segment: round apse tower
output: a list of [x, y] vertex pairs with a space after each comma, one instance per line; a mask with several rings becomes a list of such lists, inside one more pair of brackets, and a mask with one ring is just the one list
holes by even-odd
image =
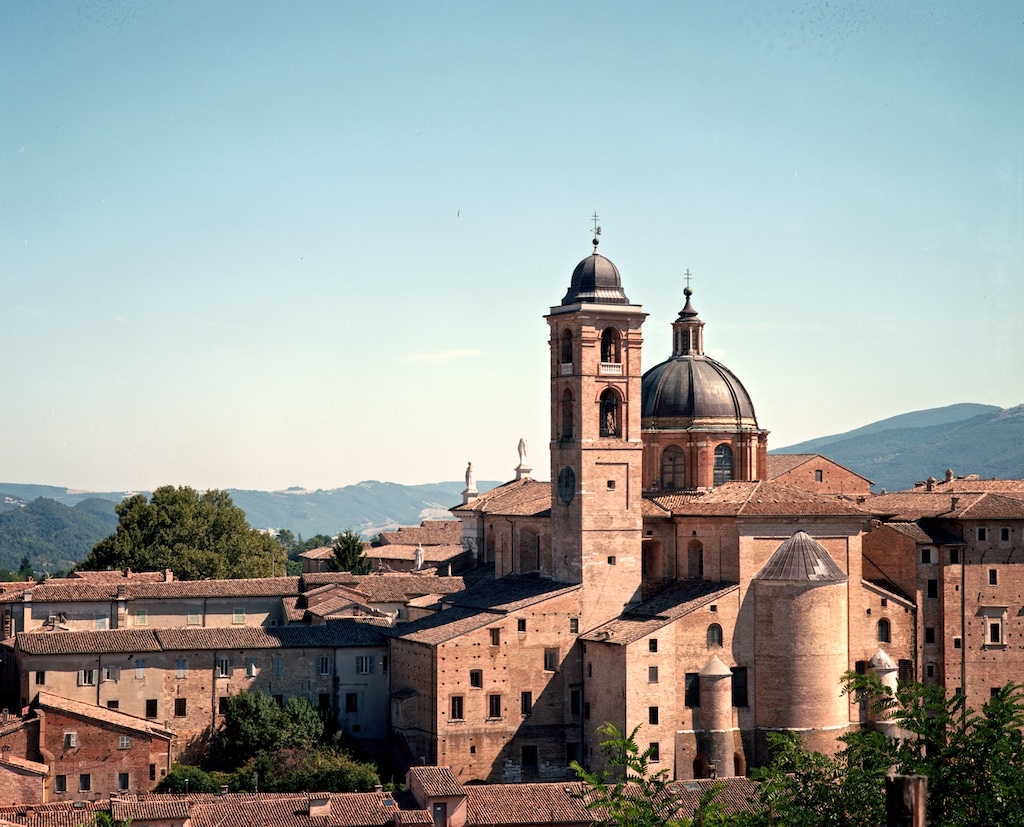
[[766, 733], [773, 730], [792, 730], [801, 736], [807, 749], [830, 753], [835, 750], [836, 738], [849, 724], [849, 699], [842, 694], [841, 677], [849, 668], [848, 609], [848, 577], [820, 543], [801, 530], [782, 543], [752, 581], [755, 611], [755, 706], [756, 750], [759, 762], [767, 760]]
[[645, 448], [644, 489], [649, 492], [665, 492], [689, 489], [707, 489], [730, 481], [763, 479], [767, 465], [767, 431], [759, 428], [751, 398], [740, 380], [726, 367], [704, 353], [703, 324], [691, 303], [692, 292], [688, 286], [684, 291], [685, 305], [673, 325], [673, 351], [670, 358], [647, 371], [642, 377], [642, 436]]

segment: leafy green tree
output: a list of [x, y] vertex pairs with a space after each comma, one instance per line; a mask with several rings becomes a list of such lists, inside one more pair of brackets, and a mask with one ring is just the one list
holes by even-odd
[[371, 569], [370, 563], [365, 558], [363, 552], [363, 543], [359, 535], [349, 528], [340, 533], [333, 544], [334, 556], [333, 562], [335, 570], [350, 572], [354, 574], [368, 574]]
[[155, 789], [161, 793], [213, 793], [219, 790], [220, 785], [216, 777], [198, 767], [175, 763], [170, 770], [159, 783]]
[[619, 825], [623, 827], [678, 827], [726, 825], [734, 823], [715, 798], [719, 788], [714, 787], [704, 795], [693, 817], [683, 815], [681, 798], [672, 785], [668, 769], [653, 771], [650, 764], [654, 748], [641, 751], [637, 744], [638, 725], [628, 736], [609, 721], [597, 730], [605, 738], [599, 746], [614, 770], [596, 775], [574, 761], [570, 765], [585, 786], [584, 799], [587, 807], [595, 812], [595, 823], [602, 825]]
[[34, 572], [28, 556], [27, 554], [22, 557], [17, 573], [18, 579], [23, 581], [33, 577], [34, 576]]
[[230, 760], [234, 765], [244, 762], [261, 754], [275, 750], [283, 745], [287, 734], [287, 720], [284, 710], [270, 695], [261, 692], [247, 691], [228, 696], [222, 725], [218, 735], [218, 748], [223, 757]]
[[284, 706], [284, 715], [286, 723], [286, 734], [283, 742], [285, 746], [294, 747], [310, 748], [323, 740], [325, 729], [324, 719], [308, 698], [296, 696], [289, 699]]
[[374, 765], [357, 761], [346, 753], [322, 746], [310, 749], [292, 748], [262, 754], [251, 759], [232, 774], [230, 784], [232, 790], [244, 792], [285, 792], [316, 790], [337, 792], [370, 791], [381, 781]]
[[81, 569], [131, 568], [138, 570], [156, 570], [170, 567], [181, 579], [265, 577], [283, 573], [285, 569], [285, 551], [276, 540], [249, 527], [243, 511], [233, 504], [227, 491], [213, 490], [200, 494], [190, 487], [163, 486], [154, 491], [150, 501], [141, 493], [125, 499], [116, 508], [119, 519], [115, 533], [96, 544], [81, 565]]

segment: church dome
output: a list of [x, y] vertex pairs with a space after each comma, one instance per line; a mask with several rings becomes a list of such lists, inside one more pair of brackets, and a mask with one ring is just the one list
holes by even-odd
[[621, 304], [630, 304], [623, 290], [619, 271], [611, 261], [598, 253], [596, 250], [580, 262], [573, 272], [569, 289], [561, 302], [562, 306], [580, 303]]
[[754, 406], [748, 393], [738, 378], [725, 366], [703, 353], [703, 325], [690, 301], [691, 291], [688, 287], [684, 292], [686, 303], [673, 325], [673, 354], [670, 358], [646, 372], [642, 379], [642, 417], [644, 430], [708, 427], [728, 424], [733, 431], [738, 425], [743, 428], [757, 428]]

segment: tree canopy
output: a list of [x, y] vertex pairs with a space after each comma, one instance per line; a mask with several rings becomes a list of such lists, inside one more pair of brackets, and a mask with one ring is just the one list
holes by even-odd
[[213, 489], [202, 494], [189, 487], [164, 486], [154, 491], [150, 500], [140, 493], [127, 498], [117, 505], [118, 523], [115, 533], [97, 543], [79, 568], [86, 570], [122, 569], [155, 570], [171, 568], [180, 579], [265, 577], [285, 574], [285, 550], [276, 540], [251, 528], [242, 510], [233, 504], [228, 492]]
[[333, 544], [334, 558], [333, 563], [336, 571], [346, 571], [355, 574], [366, 574], [370, 572], [371, 566], [364, 556], [363, 543], [359, 535], [350, 528], [340, 532]]

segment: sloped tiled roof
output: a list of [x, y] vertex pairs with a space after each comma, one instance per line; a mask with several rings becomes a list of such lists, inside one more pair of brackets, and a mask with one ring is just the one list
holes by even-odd
[[[31, 586], [32, 602], [107, 602], [117, 598], [120, 591], [125, 599], [160, 599], [283, 596], [299, 593], [300, 577], [267, 578], [156, 582], [137, 581], [133, 579], [122, 582], [72, 578], [52, 579]], [[24, 596], [22, 591], [0, 595], [0, 602], [21, 602]]]
[[421, 546], [397, 543], [367, 548], [364, 555], [369, 559], [415, 561], [417, 547], [422, 549], [424, 561], [430, 563], [445, 562], [467, 552], [460, 544], [426, 545]]
[[835, 497], [815, 494], [806, 490], [769, 481], [736, 481], [726, 483], [708, 491], [683, 492], [652, 497], [653, 501], [677, 515], [692, 516], [795, 517], [806, 516], [861, 517], [866, 515], [866, 510]]
[[28, 805], [24, 804], [4, 806], [0, 807], [0, 819], [24, 827], [84, 827], [91, 822], [95, 812], [109, 810], [109, 803], [106, 799], [97, 801], [63, 802], [52, 804], [44, 804]]
[[946, 528], [934, 520], [928, 519], [924, 519], [917, 521], [888, 521], [884, 525], [921, 544], [954, 545], [964, 545], [964, 541]]
[[649, 635], [670, 623], [700, 608], [721, 599], [738, 588], [736, 584], [693, 579], [677, 581], [636, 606], [630, 608], [621, 615], [601, 625], [581, 636], [581, 640], [626, 645]]
[[385, 544], [427, 545], [460, 545], [462, 534], [462, 523], [458, 520], [429, 520], [422, 522], [420, 526], [404, 526], [392, 532], [381, 532], [380, 537], [381, 542]]
[[867, 478], [862, 475], [819, 453], [812, 453], [808, 454], [769, 454], [767, 458], [767, 479], [772, 480], [807, 463], [817, 459], [825, 462], [832, 466], [836, 466], [869, 482]]
[[579, 584], [569, 584], [543, 577], [536, 573], [521, 575], [510, 575], [491, 581], [487, 581], [471, 588], [448, 597], [443, 602], [455, 606], [484, 609], [503, 613], [516, 610], [564, 593], [579, 589]]
[[323, 546], [304, 551], [297, 556], [301, 559], [313, 559], [311, 560], [333, 559], [334, 555], [334, 550], [332, 546]]
[[409, 769], [409, 776], [421, 786], [426, 796], [431, 797], [452, 797], [464, 795], [465, 789], [455, 776], [453, 770], [447, 766], [415, 766]]
[[166, 571], [133, 571], [129, 569], [125, 571], [121, 570], [95, 571], [75, 571], [68, 575], [68, 579], [81, 579], [96, 583], [113, 583], [118, 584], [128, 582], [165, 582], [167, 578]]
[[309, 796], [299, 794], [285, 797], [259, 798], [241, 801], [217, 800], [195, 804], [191, 811], [191, 827], [310, 827], [315, 824], [324, 827], [382, 827], [392, 823], [399, 809], [393, 798], [389, 798], [383, 793], [360, 793], [330, 794], [330, 815], [310, 817], [309, 812]]
[[670, 786], [679, 796], [682, 805], [680, 809], [681, 814], [690, 817], [695, 813], [703, 796], [716, 784], [721, 787], [713, 800], [722, 804], [726, 813], [731, 814], [752, 810], [751, 801], [756, 800], [758, 783], [743, 776], [714, 779], [702, 779], [690, 781], [675, 782]]
[[508, 482], [479, 496], [467, 504], [453, 507], [450, 511], [457, 516], [462, 512], [477, 512], [496, 515], [519, 516], [549, 516], [551, 506], [551, 486], [549, 482], [541, 482], [526, 478]]
[[123, 629], [88, 631], [31, 631], [18, 633], [16, 637], [16, 645], [24, 653], [37, 655], [156, 652], [161, 648], [153, 629]]
[[496, 827], [504, 825], [557, 823], [571, 824], [575, 823], [589, 825], [595, 821], [595, 813], [588, 808], [582, 797], [584, 786], [578, 782], [562, 783], [533, 783], [478, 785], [469, 785], [464, 788], [467, 802], [467, 823], [476, 827]]
[[428, 594], [449, 594], [461, 591], [467, 587], [462, 576], [440, 576], [428, 574], [379, 574], [355, 575], [345, 572], [324, 573], [310, 573], [303, 576], [303, 580], [307, 588], [311, 590], [330, 585], [339, 585], [353, 590], [370, 602], [403, 602], [412, 597]]
[[169, 795], [148, 797], [142, 800], [135, 798], [111, 799], [111, 814], [116, 822], [163, 820], [179, 820], [183, 821], [188, 818], [192, 804], [187, 798]]
[[149, 721], [111, 709], [66, 698], [44, 691], [40, 691], [33, 703], [45, 709], [56, 710], [148, 735], [169, 739], [174, 735], [173, 731]]

